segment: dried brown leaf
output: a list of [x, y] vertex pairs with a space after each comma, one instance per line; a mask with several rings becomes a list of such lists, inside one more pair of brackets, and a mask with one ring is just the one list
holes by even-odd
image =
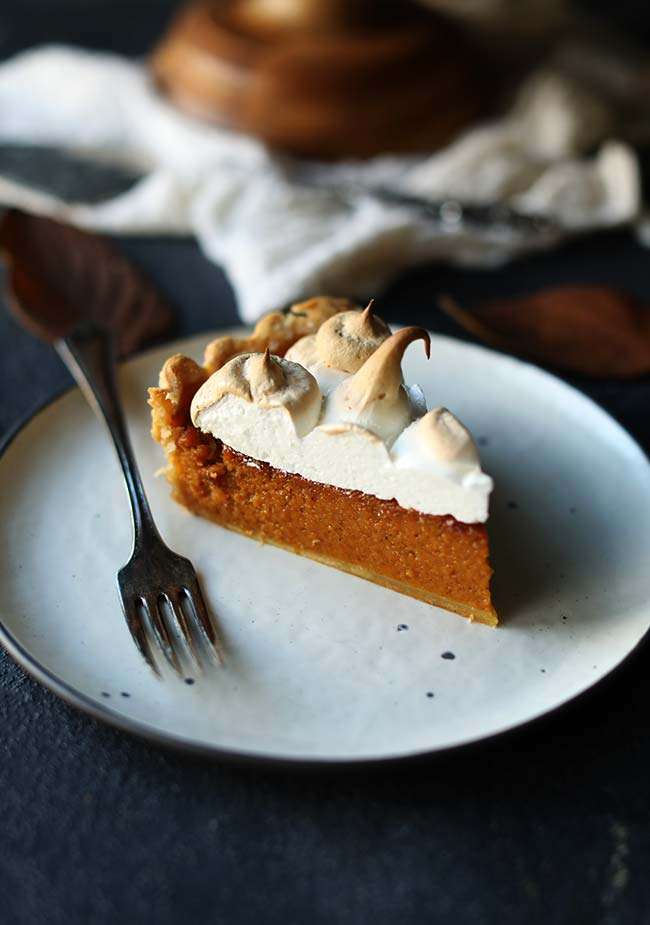
[[143, 274], [114, 249], [107, 239], [46, 218], [10, 211], [0, 223], [0, 249], [7, 265], [6, 283], [9, 306], [20, 322], [38, 336], [50, 341], [64, 336], [81, 321], [98, 321], [115, 329], [120, 355], [127, 355], [166, 333], [173, 325], [173, 314], [169, 306]]
[[541, 290], [526, 296], [482, 303], [469, 310], [461, 307], [447, 295], [439, 299], [440, 307], [461, 326], [484, 342], [503, 350], [520, 354], [566, 371], [590, 377], [626, 379], [647, 375], [650, 371], [650, 307], [631, 295], [606, 286], [566, 286]]

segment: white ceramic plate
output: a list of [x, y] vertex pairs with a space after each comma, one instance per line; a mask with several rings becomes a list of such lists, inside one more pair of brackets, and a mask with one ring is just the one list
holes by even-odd
[[169, 545], [193, 560], [218, 620], [227, 655], [225, 666], [189, 683], [156, 680], [137, 654], [120, 614], [114, 575], [130, 554], [130, 527], [125, 495], [111, 445], [76, 389], [39, 412], [9, 443], [0, 461], [0, 640], [29, 671], [72, 703], [115, 725], [168, 743], [218, 754], [272, 760], [347, 762], [396, 758], [458, 746], [507, 730], [550, 711], [591, 686], [611, 670], [636, 646], [650, 626], [650, 464], [637, 445], [609, 416], [581, 394], [539, 369], [481, 348], [434, 336], [430, 364], [415, 346], [406, 353], [406, 376], [422, 385], [430, 403], [450, 406], [470, 427], [480, 442], [485, 467], [497, 480], [489, 526], [496, 574], [494, 594], [504, 624], [495, 631], [272, 547], [266, 547], [188, 515], [170, 500], [165, 480], [153, 476], [162, 463], [161, 449], [150, 440], [146, 387], [155, 382], [162, 360], [176, 349], [199, 357], [207, 335], [135, 358], [123, 368], [121, 380], [134, 444], [156, 519]]

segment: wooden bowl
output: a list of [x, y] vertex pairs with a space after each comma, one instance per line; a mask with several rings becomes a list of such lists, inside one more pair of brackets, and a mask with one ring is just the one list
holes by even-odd
[[459, 27], [438, 15], [405, 4], [382, 4], [383, 14], [369, 14], [367, 4], [297, 0], [223, 0], [219, 2], [200, 0], [183, 7], [151, 57], [151, 68], [161, 90], [182, 109], [194, 115], [255, 136], [276, 149], [299, 155], [320, 158], [367, 157], [380, 152], [430, 150], [445, 144], [483, 110], [490, 95], [490, 81], [470, 40]]

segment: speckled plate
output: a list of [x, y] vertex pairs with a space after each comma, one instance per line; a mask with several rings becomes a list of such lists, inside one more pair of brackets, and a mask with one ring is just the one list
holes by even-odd
[[121, 616], [114, 575], [129, 556], [131, 537], [126, 501], [112, 447], [76, 389], [42, 409], [6, 443], [0, 463], [0, 641], [29, 672], [71, 703], [118, 727], [170, 744], [217, 755], [270, 761], [345, 762], [399, 758], [459, 746], [505, 731], [541, 715], [581, 693], [617, 666], [642, 638], [650, 624], [650, 464], [637, 445], [607, 414], [578, 392], [533, 366], [454, 340], [434, 337], [430, 364], [415, 347], [406, 354], [407, 378], [421, 383], [430, 403], [449, 405], [472, 428], [481, 447], [486, 469], [497, 479], [490, 524], [496, 578], [495, 599], [504, 623], [495, 631], [283, 551], [264, 546], [190, 516], [170, 500], [165, 481], [154, 476], [163, 458], [150, 439], [145, 387], [154, 382], [163, 359], [176, 349], [199, 357], [207, 336], [145, 354], [124, 365], [121, 381], [133, 439], [155, 515], [168, 544], [194, 561], [219, 624], [226, 651], [226, 665], [189, 681], [156, 680], [137, 655]]

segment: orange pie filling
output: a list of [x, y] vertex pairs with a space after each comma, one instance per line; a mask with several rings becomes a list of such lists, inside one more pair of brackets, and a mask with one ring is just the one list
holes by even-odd
[[[401, 355], [412, 341], [429, 338], [419, 329], [405, 329], [394, 335], [371, 311], [360, 312], [344, 300], [317, 298], [263, 318], [249, 338], [219, 338], [208, 346], [203, 367], [180, 355], [170, 358], [161, 371], [160, 387], [150, 389], [153, 437], [163, 447], [167, 460], [166, 474], [175, 499], [192, 512], [225, 527], [309, 557], [493, 627], [498, 620], [490, 598], [491, 571], [485, 521], [491, 480], [481, 472], [473, 440], [446, 408], [425, 412], [421, 395], [409, 391], [401, 378]], [[437, 511], [440, 487], [442, 502], [451, 512]]]

